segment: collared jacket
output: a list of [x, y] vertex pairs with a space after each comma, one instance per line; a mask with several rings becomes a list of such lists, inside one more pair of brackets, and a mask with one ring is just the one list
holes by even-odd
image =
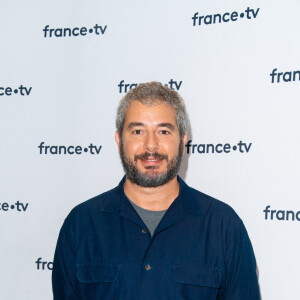
[[141, 219], [125, 195], [123, 188], [125, 177], [117, 187], [75, 207], [65, 220], [60, 232], [55, 253], [52, 277], [54, 300], [170, 300], [189, 300], [260, 300], [256, 269], [256, 263], [251, 244], [243, 223], [234, 211], [229, 206], [190, 187], [178, 177], [180, 192], [167, 211], [156, 229], [152, 237]]

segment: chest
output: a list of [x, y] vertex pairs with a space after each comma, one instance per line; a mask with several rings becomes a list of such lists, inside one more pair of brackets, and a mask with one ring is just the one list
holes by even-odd
[[209, 266], [218, 269], [223, 268], [223, 249], [222, 230], [221, 225], [216, 222], [211, 222], [192, 215], [188, 215], [169, 226], [167, 220], [163, 219], [165, 226], [158, 226], [152, 238], [147, 228], [141, 220], [135, 222], [117, 214], [102, 214], [101, 216], [88, 220], [84, 226], [79, 227], [76, 244], [77, 262], [105, 262], [117, 264], [131, 263], [142, 264], [147, 261], [151, 261], [161, 265], [166, 264], [170, 265], [183, 264], [200, 264], [204, 266]]
[[213, 226], [206, 221], [201, 221], [198, 217], [187, 216], [169, 226], [159, 227], [152, 238], [142, 222], [136, 222], [115, 214], [105, 214], [100, 218], [92, 219], [78, 232], [76, 256], [77, 266], [77, 275], [81, 289], [85, 293], [93, 286], [109, 290], [100, 292], [112, 296], [116, 299], [160, 299], [162, 294], [165, 299], [194, 299], [201, 297], [205, 299], [215, 299], [222, 280], [223, 261], [221, 233], [217, 226]]

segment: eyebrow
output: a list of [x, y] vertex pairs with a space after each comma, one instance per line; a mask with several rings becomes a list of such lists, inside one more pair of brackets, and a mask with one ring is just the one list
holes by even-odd
[[162, 123], [158, 124], [158, 127], [165, 127], [170, 129], [171, 130], [175, 130], [175, 128], [173, 124], [169, 123]]
[[132, 129], [134, 127], [139, 127], [144, 126], [144, 123], [140, 122], [133, 122], [129, 123], [127, 127], [128, 129]]
[[[145, 126], [145, 124], [141, 122], [132, 122], [128, 124], [127, 128], [130, 129], [134, 128], [135, 127], [140, 127]], [[173, 124], [169, 123], [160, 123], [156, 126], [159, 127], [164, 127], [169, 128], [169, 129], [174, 131], [175, 130], [175, 126]]]

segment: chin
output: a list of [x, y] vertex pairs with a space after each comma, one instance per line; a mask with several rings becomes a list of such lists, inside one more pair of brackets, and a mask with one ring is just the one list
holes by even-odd
[[140, 172], [141, 174], [146, 175], [154, 175], [152, 176], [151, 177], [155, 176], [159, 176], [165, 173], [167, 171], [163, 171], [156, 169], [158, 168], [145, 168], [147, 169], [142, 171], [144, 172]]

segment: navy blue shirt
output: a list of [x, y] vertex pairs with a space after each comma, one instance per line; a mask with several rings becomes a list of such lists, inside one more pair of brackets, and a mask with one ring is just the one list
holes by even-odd
[[54, 300], [90, 299], [101, 300], [177, 300], [184, 299], [215, 300], [260, 300], [256, 271], [255, 257], [244, 225], [233, 209], [223, 203], [189, 187], [178, 177], [180, 188], [179, 196], [173, 202], [157, 227], [152, 237], [141, 219], [124, 194], [123, 186], [125, 181], [125, 176], [117, 187], [75, 207], [67, 217], [60, 232], [55, 253], [52, 279]]

